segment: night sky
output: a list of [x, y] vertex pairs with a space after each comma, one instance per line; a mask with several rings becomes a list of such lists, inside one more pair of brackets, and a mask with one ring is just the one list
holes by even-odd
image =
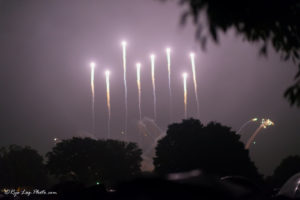
[[[172, 66], [173, 122], [179, 122], [184, 118], [182, 72], [188, 72], [188, 117], [196, 117], [196, 104], [193, 91], [191, 66], [188, 55], [190, 51], [196, 52], [196, 64], [200, 110], [200, 120], [205, 124], [211, 121], [217, 121], [236, 130], [245, 122], [253, 117], [270, 118], [275, 122], [275, 126], [263, 130], [250, 150], [250, 154], [261, 172], [268, 176], [284, 157], [293, 154], [300, 154], [300, 117], [299, 108], [291, 107], [283, 96], [285, 89], [292, 84], [297, 68], [291, 63], [281, 61], [280, 56], [271, 50], [267, 58], [258, 55], [259, 44], [249, 44], [235, 34], [234, 29], [225, 35], [221, 35], [220, 44], [209, 42], [205, 52], [195, 40], [195, 28], [191, 22], [184, 27], [179, 25], [182, 8], [174, 2], [163, 3], [155, 0], [31, 0], [1, 0], [0, 5], [0, 89], [1, 93], [0, 104], [0, 146], [12, 144], [29, 145], [43, 153], [49, 151], [54, 145], [53, 138], [57, 137], [62, 139], [82, 135], [90, 136], [92, 129], [91, 116], [90, 61], [96, 61], [95, 81], [96, 137], [103, 138], [107, 133], [107, 115], [104, 71], [108, 68], [111, 72], [111, 100], [112, 108], [111, 131], [112, 138], [118, 139], [122, 138], [120, 134], [124, 127], [124, 94], [121, 40], [126, 39], [128, 43], [127, 54], [128, 106], [128, 138], [133, 141], [137, 141], [138, 102], [135, 65], [137, 61], [141, 61], [142, 112], [144, 117], [153, 118], [153, 103], [149, 56], [152, 52], [157, 55], [156, 72], [157, 102], [157, 125], [165, 131], [169, 122], [168, 109], [169, 105], [166, 56], [164, 49], [168, 46], [172, 48]], [[259, 124], [253, 123], [243, 130], [242, 140], [245, 141]]]

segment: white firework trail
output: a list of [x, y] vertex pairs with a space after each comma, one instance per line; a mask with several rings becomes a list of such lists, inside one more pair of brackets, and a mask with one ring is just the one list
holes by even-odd
[[199, 104], [198, 95], [198, 91], [197, 87], [198, 88], [196, 76], [195, 61], [195, 55], [194, 53], [190, 53], [191, 64], [192, 68], [193, 78], [194, 89], [196, 101], [197, 107], [197, 116], [199, 119]]
[[152, 81], [153, 95], [154, 113], [154, 120], [156, 120], [157, 113], [156, 112], [156, 94], [155, 79], [155, 56], [153, 53], [150, 57], [151, 61], [151, 73]]
[[106, 90], [107, 102], [108, 118], [108, 139], [110, 139], [110, 127], [111, 115], [111, 111], [110, 96], [110, 72], [108, 71], [105, 72], [106, 80]]
[[126, 41], [122, 41], [122, 49], [123, 55], [122, 53], [123, 67], [123, 73], [124, 83], [125, 99], [125, 130], [124, 132], [127, 137], [127, 133], [128, 113], [127, 93], [127, 86], [126, 71], [127, 71], [126, 66], [126, 49], [127, 43]]
[[92, 130], [94, 135], [95, 133], [95, 87], [94, 83], [95, 69], [96, 64], [93, 62], [90, 63], [91, 71], [91, 84], [90, 82], [91, 87], [92, 99], [91, 101], [92, 105]]
[[187, 117], [187, 73], [183, 73], [183, 80], [184, 94], [184, 116], [186, 120]]
[[141, 105], [141, 87], [140, 76], [140, 72], [141, 64], [139, 63], [136, 64], [137, 70], [137, 79], [138, 95], [138, 99], [139, 115], [139, 119], [142, 120], [142, 116]]
[[172, 97], [171, 82], [171, 50], [170, 48], [166, 48], [167, 61], [168, 73], [168, 78], [169, 94], [169, 119], [171, 123], [172, 120]]

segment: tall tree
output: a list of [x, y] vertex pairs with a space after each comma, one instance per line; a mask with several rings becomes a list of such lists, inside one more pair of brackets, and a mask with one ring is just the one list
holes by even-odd
[[[298, 72], [295, 77], [295, 83], [287, 89], [284, 95], [289, 100], [291, 104], [300, 106], [300, 19], [300, 1], [298, 0], [241, 0], [228, 0], [224, 1], [214, 0], [178, 0], [179, 4], [186, 8], [181, 19], [181, 23], [185, 24], [187, 20], [191, 17], [196, 27], [196, 37], [204, 47], [208, 37], [212, 37], [213, 41], [218, 42], [218, 32], [226, 32], [231, 29], [235, 30], [237, 34], [241, 36], [246, 40], [250, 42], [255, 42], [262, 45], [260, 51], [261, 55], [267, 55], [267, 50], [270, 45], [286, 60], [291, 60], [298, 65]], [[207, 20], [203, 20], [200, 16], [206, 16]], [[209, 31], [204, 31], [206, 29]]]
[[207, 126], [203, 126], [200, 121], [193, 119], [185, 120], [180, 123], [171, 124], [167, 131], [167, 135], [159, 141], [156, 150], [156, 156], [154, 159], [155, 171], [161, 174], [186, 171], [196, 169], [200, 169], [206, 172], [222, 176], [233, 175], [244, 176], [252, 179], [259, 180], [261, 178], [254, 164], [249, 157], [248, 150], [245, 150], [244, 145], [239, 140], [240, 136], [235, 134], [230, 128], [214, 122], [209, 123]]
[[108, 185], [113, 184], [118, 181], [125, 180], [139, 173], [142, 158], [141, 157], [142, 152], [135, 143], [129, 143], [113, 140], [95, 140], [88, 138], [75, 138], [64, 140], [58, 144], [46, 155], [48, 159], [47, 166], [51, 173], [63, 180], [68, 178], [69, 179], [79, 181], [88, 184], [102, 183]]
[[29, 187], [43, 187], [47, 185], [47, 175], [44, 163], [43, 162], [43, 157], [35, 150], [29, 147], [23, 147], [15, 145], [12, 145], [7, 148], [1, 148], [0, 153], [0, 185], [7, 187], [20, 187], [24, 186]]

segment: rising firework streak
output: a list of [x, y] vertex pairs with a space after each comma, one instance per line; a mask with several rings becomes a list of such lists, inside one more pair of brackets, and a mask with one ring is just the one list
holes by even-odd
[[190, 53], [191, 64], [192, 68], [193, 78], [194, 89], [196, 101], [197, 107], [197, 117], [199, 117], [199, 106], [198, 93], [198, 89], [196, 76], [195, 61], [195, 55], [194, 53]]
[[124, 133], [127, 134], [127, 130], [128, 112], [127, 93], [127, 87], [126, 72], [127, 68], [126, 70], [126, 49], [127, 43], [126, 41], [122, 41], [121, 46], [122, 44], [122, 49], [123, 55], [122, 53], [123, 65], [123, 74], [124, 72], [123, 76], [124, 82], [125, 98], [125, 129]]
[[151, 72], [152, 82], [153, 92], [153, 96], [154, 112], [154, 120], [156, 120], [156, 115], [157, 117], [156, 110], [156, 94], [155, 79], [155, 55], [153, 54], [152, 53], [150, 57], [151, 61]]
[[110, 96], [110, 72], [108, 70], [105, 72], [106, 80], [106, 85], [107, 101], [108, 117], [108, 140], [110, 137], [110, 128], [111, 112]]
[[171, 50], [170, 48], [166, 48], [167, 63], [168, 71], [168, 78], [169, 94], [169, 120], [172, 121], [172, 97], [171, 82]]
[[184, 94], [184, 117], [186, 120], [187, 116], [187, 73], [183, 73], [183, 80]]
[[92, 100], [91, 104], [92, 102], [92, 126], [93, 134], [95, 134], [95, 91], [94, 80], [95, 70], [95, 66], [96, 66], [94, 62], [92, 62], [90, 63], [91, 71], [91, 84], [90, 82], [91, 86]]
[[142, 119], [141, 104], [141, 87], [140, 76], [140, 72], [141, 64], [139, 63], [136, 64], [137, 72], [137, 79], [138, 95], [138, 99], [139, 113], [139, 117], [140, 121]]

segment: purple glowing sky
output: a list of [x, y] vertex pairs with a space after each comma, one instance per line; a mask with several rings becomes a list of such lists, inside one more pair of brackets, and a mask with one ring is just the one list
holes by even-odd
[[[91, 113], [90, 74], [89, 61], [94, 60], [97, 64], [95, 73], [96, 111], [96, 128], [98, 137], [106, 137], [107, 127], [107, 118], [104, 70], [111, 70], [112, 137], [117, 138], [123, 128], [124, 114], [124, 95], [121, 40], [126, 39], [128, 43], [127, 56], [129, 133], [133, 141], [136, 130], [135, 123], [138, 118], [137, 93], [135, 63], [141, 61], [142, 108], [143, 116], [153, 118], [153, 104], [149, 54], [153, 52], [156, 54], [157, 120], [160, 127], [165, 130], [168, 123], [168, 87], [165, 48], [170, 45], [172, 52], [173, 121], [180, 121], [183, 117], [183, 99], [182, 72], [187, 71], [189, 75], [188, 86], [188, 117], [196, 117], [196, 104], [193, 91], [191, 66], [189, 60], [189, 51], [195, 51], [200, 108], [200, 119], [204, 123], [214, 120], [237, 129], [246, 121], [253, 117], [270, 117], [277, 126], [266, 129], [260, 134], [255, 147], [251, 149], [251, 155], [262, 173], [269, 174], [282, 158], [290, 154], [299, 154], [300, 128], [300, 118], [299, 109], [291, 108], [283, 96], [283, 92], [291, 83], [297, 67], [280, 60], [278, 55], [271, 51], [267, 58], [258, 57], [258, 45], [250, 44], [235, 36], [234, 31], [222, 36], [219, 45], [209, 42], [205, 52], [201, 50], [194, 38], [194, 28], [191, 23], [183, 28], [178, 24], [182, 9], [175, 2], [163, 3], [152, 0], [75, 0], [69, 1], [51, 0], [1, 1], [0, 2], [0, 88], [1, 94], [0, 105], [1, 133], [0, 137], [1, 145], [6, 145], [14, 143], [30, 145], [44, 153], [53, 146], [52, 140], [54, 137], [69, 138], [81, 132], [91, 132]], [[245, 130], [245, 136], [255, 130], [256, 125], [251, 125]]]

